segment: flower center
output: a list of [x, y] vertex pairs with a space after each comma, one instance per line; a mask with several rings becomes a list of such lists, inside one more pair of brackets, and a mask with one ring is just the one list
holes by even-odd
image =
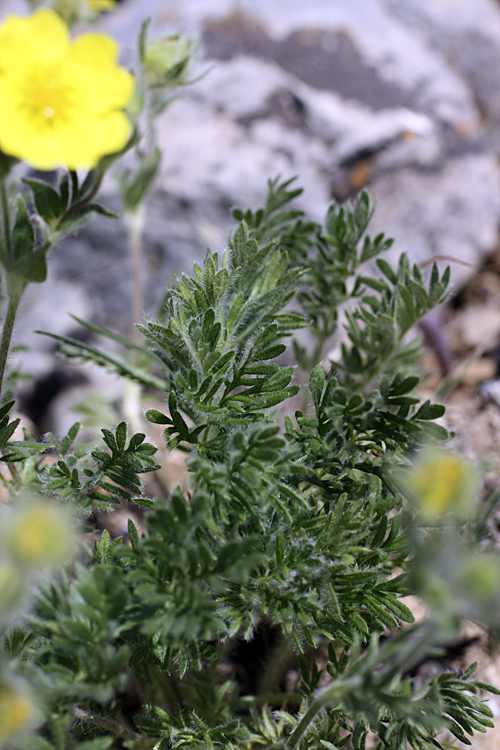
[[54, 127], [58, 120], [65, 119], [66, 112], [71, 111], [71, 87], [55, 73], [48, 73], [48, 71], [32, 72], [25, 82], [23, 107], [28, 111], [30, 118], [37, 121], [39, 127]]

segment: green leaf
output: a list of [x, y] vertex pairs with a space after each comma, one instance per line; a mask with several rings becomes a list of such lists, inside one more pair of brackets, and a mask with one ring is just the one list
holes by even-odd
[[379, 258], [376, 262], [379, 269], [390, 282], [395, 286], [397, 285], [398, 281], [397, 275], [390, 265], [385, 259]]
[[325, 385], [326, 377], [325, 371], [323, 365], [319, 363], [311, 372], [309, 379], [309, 388], [314, 405], [317, 413], [321, 402]]
[[420, 426], [422, 426], [422, 430], [428, 435], [434, 439], [441, 441], [448, 440], [450, 436], [448, 432], [444, 427], [433, 422], [426, 422]]
[[398, 396], [411, 392], [418, 384], [420, 380], [418, 376], [410, 376], [403, 379], [398, 382], [394, 381], [391, 386], [390, 393], [391, 397]]
[[149, 26], [151, 22], [151, 18], [147, 18], [142, 22], [139, 36], [138, 41], [138, 46], [139, 58], [142, 63], [144, 63], [146, 51], [147, 36], [148, 34]]
[[413, 418], [416, 420], [434, 420], [439, 418], [443, 416], [445, 412], [445, 406], [438, 404], [432, 404], [428, 399], [419, 409], [416, 413]]
[[17, 211], [12, 236], [12, 258], [11, 262], [13, 265], [18, 261], [28, 255], [32, 256], [34, 245], [34, 232], [23, 196], [19, 195], [17, 199]]
[[39, 215], [50, 225], [54, 224], [62, 215], [66, 208], [67, 200], [64, 202], [59, 194], [48, 184], [42, 180], [31, 178], [24, 178], [23, 182], [29, 186], [32, 191], [36, 209]]
[[32, 252], [29, 256], [25, 256], [16, 261], [11, 267], [10, 272], [25, 282], [42, 283], [46, 280], [47, 274], [47, 265], [46, 256], [50, 246], [43, 246]]
[[140, 536], [138, 530], [136, 526], [131, 518], [128, 518], [128, 532], [129, 536], [133, 549], [137, 552], [139, 552], [141, 547], [140, 542]]
[[405, 604], [398, 600], [390, 597], [384, 596], [380, 596], [381, 600], [388, 610], [394, 614], [402, 620], [407, 623], [415, 623], [415, 618], [412, 612]]

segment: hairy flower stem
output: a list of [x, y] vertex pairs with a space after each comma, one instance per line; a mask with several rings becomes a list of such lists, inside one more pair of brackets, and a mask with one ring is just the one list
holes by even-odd
[[143, 258], [142, 235], [144, 224], [143, 208], [140, 206], [135, 210], [125, 212], [124, 218], [128, 227], [130, 243], [130, 250], [132, 265], [133, 279], [132, 330], [132, 340], [136, 343], [140, 343], [140, 335], [135, 325], [140, 322], [143, 316], [144, 308], [143, 265]]
[[[134, 211], [125, 211], [124, 217], [129, 233], [130, 253], [132, 265], [133, 283], [132, 315], [130, 339], [134, 344], [141, 345], [141, 335], [136, 326], [142, 320], [144, 309], [142, 233], [144, 224], [142, 205]], [[142, 390], [140, 383], [127, 380], [125, 384], [123, 398], [123, 410], [124, 416], [134, 431], [139, 432], [143, 429], [143, 421], [140, 402]], [[139, 364], [141, 354], [135, 354], [133, 361], [135, 365]]]
[[8, 202], [8, 197], [6, 184], [6, 180], [2, 179], [0, 182], [0, 193], [1, 209], [2, 221], [3, 239], [5, 244], [5, 248], [9, 256], [11, 252], [11, 237], [10, 214]]
[[303, 735], [306, 731], [323, 705], [321, 700], [314, 700], [302, 718], [289, 737], [287, 743], [287, 748], [295, 748], [299, 743]]
[[17, 312], [21, 296], [13, 295], [10, 296], [5, 318], [3, 328], [0, 344], [0, 404], [3, 396], [3, 384], [8, 356]]
[[[7, 361], [18, 307], [20, 300], [20, 295], [13, 295], [9, 298], [9, 302], [3, 328], [0, 344], [0, 405], [3, 400], [3, 384]], [[22, 481], [18, 470], [14, 463], [10, 462], [9, 467], [14, 486], [19, 489], [22, 485]]]
[[[0, 402], [1, 404], [3, 393], [3, 383], [13, 330], [21, 295], [18, 291], [9, 290], [9, 301], [4, 322], [0, 346]], [[1, 240], [6, 254], [9, 258], [11, 255], [11, 235], [10, 214], [6, 180], [2, 179], [0, 182], [0, 203], [1, 225]], [[7, 281], [7, 288], [9, 289], [9, 285]]]
[[114, 733], [117, 736], [125, 740], [141, 741], [142, 736], [116, 722], [105, 717], [97, 716], [85, 710], [76, 707], [73, 712], [75, 718], [79, 721], [85, 722]]

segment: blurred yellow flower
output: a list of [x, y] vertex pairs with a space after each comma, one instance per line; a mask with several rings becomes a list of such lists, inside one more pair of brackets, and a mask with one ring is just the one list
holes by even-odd
[[91, 11], [95, 13], [98, 13], [106, 11], [110, 11], [114, 9], [117, 5], [117, 0], [88, 0], [88, 4]]
[[455, 452], [438, 449], [434, 451], [424, 451], [414, 467], [406, 476], [405, 483], [427, 518], [435, 518], [444, 513], [452, 513], [458, 516], [466, 515], [470, 512], [473, 499], [474, 473], [469, 463]]
[[2, 116], [0, 127], [0, 149], [40, 169], [49, 170], [64, 165], [72, 169], [94, 167], [102, 156], [118, 151], [125, 145], [131, 130], [130, 122], [122, 110], [131, 98], [134, 87], [134, 76], [116, 64], [118, 48], [114, 39], [102, 34], [84, 34], [72, 42], [66, 25], [53, 10], [43, 9], [28, 17], [9, 15], [0, 28], [0, 109]]
[[29, 566], [57, 565], [67, 562], [71, 556], [73, 549], [73, 535], [70, 520], [65, 509], [48, 502], [41, 501], [36, 503], [28, 503], [17, 509], [8, 529], [8, 550], [15, 560]]
[[33, 717], [34, 713], [34, 705], [28, 697], [17, 691], [14, 687], [5, 685], [0, 685], [0, 741], [5, 741], [9, 740], [18, 732], [26, 727]]

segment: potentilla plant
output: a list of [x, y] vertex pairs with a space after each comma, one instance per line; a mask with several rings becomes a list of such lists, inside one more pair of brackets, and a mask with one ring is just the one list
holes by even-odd
[[[90, 33], [72, 40], [64, 21], [50, 8], [25, 18], [9, 17], [0, 27], [1, 260], [5, 311], [0, 353], [2, 481], [9, 496], [0, 516], [0, 746], [6, 750], [221, 748], [239, 750], [262, 747], [346, 750], [454, 747], [439, 739], [446, 729], [463, 743], [493, 724], [484, 694], [498, 689], [473, 678], [475, 664], [460, 673], [444, 671], [425, 680], [416, 671], [429, 654], [435, 659], [457, 638], [464, 617], [497, 631], [500, 584], [498, 556], [487, 534], [498, 493], [484, 507], [476, 503], [477, 479], [472, 467], [446, 448], [447, 431], [437, 423], [445, 409], [416, 395], [419, 341], [411, 337], [412, 326], [445, 298], [450, 273], [434, 266], [428, 280], [403, 255], [394, 269], [381, 256], [391, 241], [367, 234], [373, 209], [366, 193], [345, 207], [332, 206], [320, 226], [289, 205], [301, 193], [288, 182], [270, 181], [266, 205], [256, 212], [236, 210], [227, 246], [168, 287], [158, 315], [142, 320], [132, 341], [84, 321], [103, 341], [101, 348], [58, 335], [65, 356], [109, 368], [157, 399], [144, 424], [162, 425], [166, 448], [187, 453], [186, 487], [152, 498], [145, 493], [142, 476], [159, 470], [159, 452], [144, 432], [132, 432], [124, 421], [102, 429], [102, 443], [87, 449], [78, 446], [78, 422], [62, 437], [12, 439], [19, 421], [9, 417], [13, 404], [4, 376], [17, 307], [27, 284], [45, 281], [47, 253], [58, 240], [104, 209], [94, 201], [105, 171], [151, 127], [152, 112], [162, 110], [171, 81], [183, 82], [189, 44], [170, 39], [166, 48], [148, 47], [145, 26], [140, 36], [139, 73], [136, 78], [117, 64], [117, 46], [106, 36]], [[142, 510], [141, 524], [129, 521], [127, 539], [95, 531], [93, 544], [76, 542], [75, 530], [87, 531], [94, 510], [112, 510], [124, 502]], [[150, 149], [136, 149], [137, 169], [120, 175], [125, 209], [135, 213], [151, 182]], [[418, 624], [402, 598], [413, 592], [427, 603], [429, 615]], [[57, 186], [26, 176], [25, 165], [60, 170]], [[340, 324], [347, 333], [337, 361], [324, 359]], [[123, 347], [123, 355], [106, 350], [106, 338]]]

